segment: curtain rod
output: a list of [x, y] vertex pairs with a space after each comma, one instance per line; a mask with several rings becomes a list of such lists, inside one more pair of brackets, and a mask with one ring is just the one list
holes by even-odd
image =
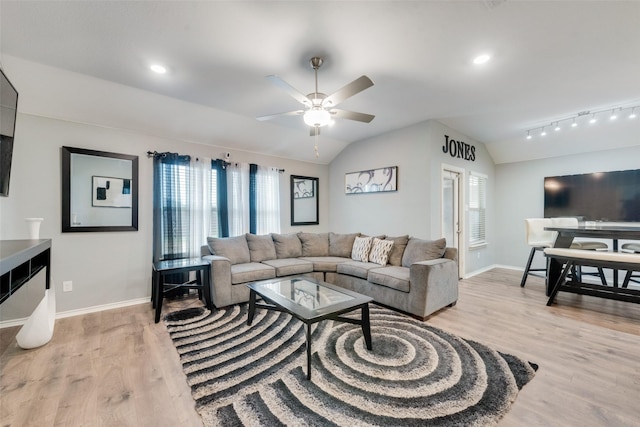
[[[154, 150], [155, 151], [147, 151], [147, 154], [146, 152], [148, 158], [162, 157], [166, 157], [167, 153], [168, 152], [161, 153]], [[223, 159], [216, 159], [214, 160], [219, 161], [223, 163], [224, 167], [233, 164]], [[276, 168], [276, 170], [280, 173], [284, 173], [285, 169]], [[200, 160], [197, 157], [196, 160]]]

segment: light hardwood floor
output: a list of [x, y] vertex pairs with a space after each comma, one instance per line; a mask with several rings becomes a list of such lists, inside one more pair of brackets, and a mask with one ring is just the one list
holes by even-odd
[[[560, 293], [557, 305], [546, 307], [543, 280], [531, 276], [525, 288], [519, 288], [521, 272], [502, 269], [496, 269], [460, 282], [460, 297], [457, 306], [439, 312], [427, 321], [432, 325], [537, 363], [540, 367], [536, 376], [520, 393], [510, 412], [500, 421], [500, 426], [640, 426], [640, 305]], [[42, 348], [27, 351], [17, 348], [14, 338], [17, 328], [0, 330], [0, 425], [5, 426], [197, 426], [201, 425], [175, 350], [162, 323], [154, 324], [151, 304], [137, 306], [57, 320], [53, 341]], [[201, 304], [194, 297], [166, 302], [163, 312]]]

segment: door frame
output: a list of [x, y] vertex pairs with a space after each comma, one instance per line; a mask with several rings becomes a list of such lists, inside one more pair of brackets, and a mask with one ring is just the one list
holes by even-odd
[[458, 188], [458, 224], [459, 229], [458, 238], [458, 277], [463, 279], [465, 270], [466, 244], [466, 227], [465, 216], [466, 206], [465, 202], [466, 198], [466, 169], [448, 164], [442, 163], [440, 174], [440, 229], [441, 235], [444, 235], [443, 219], [444, 197], [444, 179], [445, 171], [456, 173], [459, 177]]

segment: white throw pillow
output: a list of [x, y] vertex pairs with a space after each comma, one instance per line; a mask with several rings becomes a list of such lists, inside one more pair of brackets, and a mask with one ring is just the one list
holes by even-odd
[[372, 241], [372, 237], [356, 237], [353, 244], [351, 256], [352, 260], [367, 262]]
[[387, 265], [389, 254], [393, 246], [393, 240], [383, 240], [376, 238], [373, 241], [372, 249], [369, 254], [369, 261], [383, 266]]

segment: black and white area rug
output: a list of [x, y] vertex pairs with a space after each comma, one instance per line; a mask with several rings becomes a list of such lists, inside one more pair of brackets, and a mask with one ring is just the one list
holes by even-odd
[[520, 389], [532, 379], [537, 366], [511, 355], [500, 353], [476, 342], [463, 339], [403, 315], [375, 305], [370, 305], [373, 351], [367, 351], [360, 326], [351, 324], [325, 321], [315, 325], [312, 335], [312, 380], [307, 381], [304, 325], [285, 313], [258, 309], [251, 328], [247, 326], [247, 303], [212, 312], [200, 308], [167, 315], [165, 322], [179, 354], [196, 406], [206, 426], [303, 426], [475, 426], [494, 425], [509, 409]]

